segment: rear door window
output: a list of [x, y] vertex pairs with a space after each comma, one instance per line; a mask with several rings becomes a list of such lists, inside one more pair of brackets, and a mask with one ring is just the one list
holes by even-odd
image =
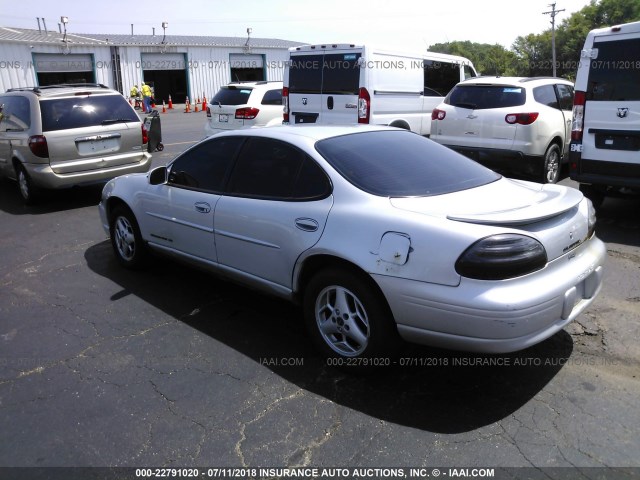
[[89, 95], [69, 98], [60, 98], [41, 100], [40, 105], [43, 131], [55, 131], [120, 123], [135, 122], [141, 122], [138, 116], [122, 95]]
[[266, 91], [262, 100], [261, 105], [282, 105], [282, 88], [277, 90], [270, 90]]
[[605, 101], [640, 100], [640, 61], [637, 54], [640, 50], [640, 38], [626, 40], [606, 41], [595, 41], [593, 47], [597, 52], [597, 56], [590, 61], [590, 69], [587, 90], [587, 100]]
[[289, 68], [289, 93], [295, 93], [339, 95], [357, 95], [359, 88], [360, 72], [359, 59], [362, 53], [344, 53], [309, 55], [297, 55], [291, 57]]
[[553, 85], [544, 85], [539, 87], [534, 88], [533, 91], [534, 98], [537, 102], [552, 108], [558, 109], [559, 107], [558, 101], [555, 90]]

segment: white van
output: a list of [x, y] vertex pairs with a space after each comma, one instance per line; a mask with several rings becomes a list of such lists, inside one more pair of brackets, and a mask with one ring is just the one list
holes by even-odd
[[607, 195], [618, 195], [635, 191], [640, 194], [640, 21], [617, 26], [593, 30], [588, 34], [582, 51], [575, 84], [572, 131], [569, 162], [571, 178], [581, 183], [580, 189], [598, 207]]
[[283, 95], [284, 123], [301, 124], [313, 123], [334, 124], [369, 123], [401, 127], [423, 135], [429, 135], [431, 126], [431, 112], [458, 82], [477, 75], [471, 61], [463, 57], [434, 53], [415, 54], [391, 52], [371, 47], [342, 44], [306, 45], [289, 49], [289, 60], [285, 69]]

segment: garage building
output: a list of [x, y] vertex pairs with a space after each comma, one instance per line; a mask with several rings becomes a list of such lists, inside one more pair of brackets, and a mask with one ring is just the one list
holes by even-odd
[[184, 103], [187, 96], [192, 102], [201, 97], [211, 98], [221, 86], [232, 81], [282, 80], [289, 48], [304, 43], [277, 39], [240, 37], [86, 34], [63, 33], [44, 29], [31, 29], [0, 27], [0, 93], [10, 88], [43, 86], [59, 83], [102, 83], [127, 95], [132, 86], [147, 82], [153, 86], [157, 102], [168, 101], [171, 95], [173, 103]]

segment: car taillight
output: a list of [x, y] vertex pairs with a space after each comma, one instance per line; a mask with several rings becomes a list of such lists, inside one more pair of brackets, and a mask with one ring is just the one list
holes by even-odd
[[509, 124], [531, 125], [538, 117], [540, 113], [534, 112], [529, 113], [521, 113], [507, 114], [505, 117], [505, 121]]
[[211, 118], [211, 113], [210, 108], [211, 107], [207, 106], [206, 111], [206, 116], [209, 118]]
[[288, 123], [289, 121], [289, 91], [288, 87], [283, 87], [282, 93], [283, 115], [283, 123]]
[[45, 136], [41, 135], [33, 135], [28, 138], [28, 145], [32, 153], [36, 156], [42, 158], [49, 158], [48, 146], [47, 141]]
[[149, 139], [148, 134], [148, 132], [144, 124], [145, 123], [141, 124], [142, 139], [142, 143], [145, 144], [147, 144]]
[[502, 280], [524, 275], [541, 269], [547, 264], [547, 256], [543, 245], [532, 237], [518, 234], [498, 234], [479, 240], [472, 245], [460, 256], [455, 265], [456, 271], [462, 276], [475, 279], [490, 280]]
[[443, 110], [438, 109], [434, 109], [432, 112], [431, 119], [434, 120], [443, 120], [446, 116], [446, 112]]
[[367, 124], [369, 123], [370, 111], [370, 96], [366, 88], [362, 87], [359, 89], [358, 104], [358, 123]]
[[243, 107], [245, 108], [240, 108], [235, 111], [235, 118], [238, 119], [246, 120], [255, 119], [255, 118], [259, 112], [259, 109], [251, 107]]
[[584, 109], [586, 97], [585, 92], [580, 91], [576, 91], [574, 95], [573, 114], [571, 132], [571, 140], [581, 142], [583, 137], [584, 113]]

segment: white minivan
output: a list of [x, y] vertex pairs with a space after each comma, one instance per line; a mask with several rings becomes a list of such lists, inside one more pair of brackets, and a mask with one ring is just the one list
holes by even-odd
[[284, 123], [299, 124], [347, 124], [358, 123], [388, 125], [404, 128], [423, 135], [429, 135], [431, 126], [431, 112], [458, 82], [478, 75], [471, 61], [463, 57], [427, 52], [423, 54], [392, 52], [367, 46], [358, 46], [351, 44], [328, 44], [324, 45], [305, 45], [289, 49], [289, 60], [285, 68], [283, 93]]
[[576, 79], [570, 152], [570, 175], [573, 180], [580, 182], [580, 189], [598, 207], [606, 197], [634, 192], [640, 194], [640, 22], [593, 30], [588, 34], [582, 51]]

